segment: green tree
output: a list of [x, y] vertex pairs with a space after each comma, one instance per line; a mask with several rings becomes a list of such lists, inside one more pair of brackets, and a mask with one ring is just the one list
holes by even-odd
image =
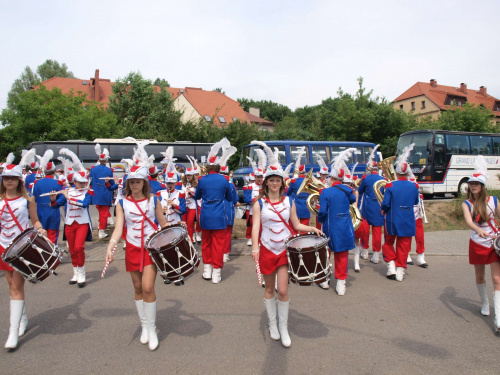
[[40, 79], [38, 75], [28, 66], [26, 66], [20, 77], [15, 80], [11, 87], [11, 89], [8, 94], [7, 104], [8, 108], [13, 108], [14, 103], [17, 96], [22, 93], [26, 91], [30, 90], [30, 88], [40, 83]]
[[211, 91], [218, 92], [219, 92], [225, 95], [225, 91], [222, 90], [222, 88], [216, 88]]
[[257, 101], [250, 99], [241, 98], [236, 100], [242, 105], [243, 109], [248, 112], [250, 107], [259, 108], [260, 110], [260, 117], [275, 123], [282, 120], [285, 117], [292, 114], [291, 109], [284, 105], [270, 101], [265, 100]]
[[45, 62], [38, 66], [37, 72], [42, 82], [54, 77], [59, 77], [74, 78], [73, 72], [69, 71], [67, 66], [65, 63], [61, 64], [54, 60], [47, 59]]
[[160, 87], [159, 91], [155, 89], [151, 81], [143, 78], [139, 72], [132, 72], [123, 79], [118, 79], [115, 85], [112, 86], [112, 94], [110, 98], [109, 110], [116, 116], [118, 128], [116, 130], [116, 136], [121, 137], [131, 136], [137, 138], [153, 138], [159, 141], [176, 141], [180, 135], [180, 131], [182, 127], [181, 119], [182, 113], [175, 109], [170, 94], [164, 87]]
[[30, 142], [42, 140], [58, 140], [79, 139], [92, 140], [98, 137], [111, 137], [116, 123], [115, 115], [103, 109], [99, 103], [87, 100], [85, 94], [71, 92], [64, 95], [60, 89], [56, 88], [49, 91], [43, 84], [40, 88], [23, 92], [14, 98], [14, 109], [8, 108], [2, 111], [0, 118], [3, 127], [0, 131], [0, 156], [2, 157], [19, 148], [28, 146]]
[[483, 132], [497, 132], [499, 131], [497, 127], [493, 125], [492, 119], [495, 117], [492, 111], [482, 105], [476, 106], [474, 104], [466, 103], [461, 107], [455, 106], [441, 113], [440, 117], [435, 121], [433, 129], [438, 129], [460, 131]]
[[169, 82], [165, 79], [156, 78], [154, 82], [153, 81], [153, 85], [161, 87], [170, 87], [170, 86]]

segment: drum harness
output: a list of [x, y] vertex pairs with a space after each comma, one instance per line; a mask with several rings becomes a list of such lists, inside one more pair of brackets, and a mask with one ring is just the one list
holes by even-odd
[[140, 272], [142, 272], [144, 267], [144, 233], [145, 221], [147, 220], [154, 230], [157, 230], [157, 225], [152, 222], [146, 215], [142, 210], [137, 202], [133, 197], [134, 196], [130, 195], [130, 199], [135, 205], [143, 217], [141, 224], [141, 255], [140, 268]]

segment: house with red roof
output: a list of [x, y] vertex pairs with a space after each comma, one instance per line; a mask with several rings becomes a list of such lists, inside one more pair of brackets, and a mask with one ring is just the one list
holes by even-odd
[[459, 87], [439, 85], [435, 79], [431, 79], [429, 83], [423, 82], [417, 82], [393, 101], [395, 110], [396, 109], [414, 113], [420, 117], [430, 116], [434, 119], [439, 117], [440, 113], [455, 106], [460, 107], [467, 103], [477, 106], [481, 105], [491, 110], [495, 116], [493, 121], [496, 125], [500, 125], [500, 100], [488, 94], [486, 87], [482, 86], [478, 90], [472, 89], [468, 89], [466, 83], [461, 83]]
[[[249, 112], [244, 111], [240, 103], [217, 91], [207, 91], [200, 88], [191, 87], [179, 88], [166, 87], [166, 90], [171, 94], [176, 110], [183, 112], [181, 119], [185, 122], [202, 118], [221, 127], [237, 120], [246, 123], [259, 125], [259, 128], [272, 131], [274, 127], [274, 123], [270, 121], [260, 118], [259, 110], [255, 108], [251, 108]], [[85, 79], [54, 77], [40, 83], [50, 90], [55, 87], [59, 88], [64, 93], [75, 92], [73, 93], [81, 92], [87, 94], [87, 98], [97, 101], [105, 105], [110, 103], [109, 97], [112, 93], [112, 85], [115, 84], [108, 79], [99, 78], [99, 69], [96, 69], [95, 76], [89, 79]], [[159, 91], [160, 87], [154, 86], [155, 90]]]

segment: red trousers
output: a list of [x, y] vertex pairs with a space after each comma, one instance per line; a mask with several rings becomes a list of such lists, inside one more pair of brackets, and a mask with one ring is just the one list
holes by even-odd
[[[382, 248], [384, 258], [386, 262], [389, 262], [395, 260], [396, 267], [400, 267], [407, 268], [407, 258], [409, 253], [411, 249], [411, 243], [412, 237], [403, 237], [394, 235], [390, 235], [385, 232], [385, 242]], [[396, 250], [394, 247], [394, 243], [396, 240]]]
[[424, 228], [423, 223], [421, 218], [417, 219], [416, 220], [416, 234], [415, 238], [416, 242], [416, 250], [417, 254], [422, 254], [425, 252], [424, 235]]
[[96, 205], [96, 207], [99, 213], [99, 230], [102, 230], [107, 229], [107, 220], [109, 216], [110, 218], [110, 206]]
[[58, 238], [59, 234], [59, 230], [50, 229], [46, 229], [47, 231], [47, 235], [48, 239], [56, 245], [57, 245]]
[[89, 224], [80, 224], [75, 221], [70, 225], [65, 225], [65, 233], [68, 244], [70, 254], [73, 267], [83, 267], [85, 264], [85, 255], [84, 251], [85, 245], [85, 241], [89, 228]]
[[343, 280], [347, 279], [348, 273], [348, 251], [345, 251], [341, 252], [332, 252], [333, 255], [334, 253], [334, 263], [335, 279]]
[[232, 232], [233, 226], [229, 225], [226, 230], [225, 239], [225, 247], [224, 254], [229, 254], [231, 251], [231, 242]]
[[[372, 228], [372, 248], [374, 252], [380, 252], [381, 250], [382, 234], [382, 227], [380, 226], [371, 226]], [[362, 242], [362, 246], [365, 250], [369, 248], [369, 234], [370, 236], [369, 224], [367, 223], [366, 225], [367, 227], [363, 234], [363, 237], [361, 237]], [[366, 223], [366, 220], [362, 221]]]
[[185, 220], [187, 224], [187, 228], [189, 237], [190, 237], [191, 241], [193, 241], [193, 233], [196, 231], [197, 233], [201, 232], [201, 229], [198, 223], [195, 231], [195, 222], [197, 211], [196, 209], [187, 209], [187, 213], [183, 216], [183, 220]]
[[251, 236], [253, 221], [253, 215], [251, 215], [247, 213], [247, 225], [246, 234], [246, 238], [249, 239], [253, 236]]
[[225, 247], [226, 240], [227, 228], [216, 230], [208, 230], [202, 229], [202, 253], [203, 263], [212, 265], [215, 269], [223, 268], [223, 258]]

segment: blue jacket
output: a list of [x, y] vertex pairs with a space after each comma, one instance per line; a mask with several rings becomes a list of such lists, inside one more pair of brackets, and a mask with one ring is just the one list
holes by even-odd
[[155, 179], [149, 179], [150, 190], [151, 194], [156, 194], [158, 191], [167, 189], [166, 188], [166, 185], [160, 182]]
[[388, 234], [404, 237], [410, 237], [415, 236], [416, 231], [416, 227], [414, 211], [414, 206], [419, 203], [419, 194], [418, 189], [415, 184], [409, 181], [405, 178], [387, 184], [381, 208], [386, 214], [386, 229]]
[[233, 183], [229, 183], [229, 188], [231, 192], [232, 198], [232, 199], [228, 201], [228, 204], [226, 204], [226, 213], [229, 222], [228, 225], [234, 225], [235, 213], [235, 205], [239, 200], [238, 194], [234, 184]]
[[292, 179], [286, 192], [286, 195], [292, 198], [295, 203], [298, 218], [310, 218], [311, 214], [307, 206], [307, 199], [310, 195], [307, 193], [301, 193], [297, 196], [297, 192], [301, 185], [304, 179], [304, 175], [296, 179]]
[[54, 210], [51, 206], [50, 196], [39, 197], [42, 194], [54, 191], [58, 191], [62, 190], [62, 185], [58, 181], [51, 177], [46, 177], [36, 181], [33, 188], [33, 195], [37, 204], [37, 215], [44, 229], [59, 230], [60, 222], [60, 210]]
[[202, 229], [209, 230], [213, 230], [226, 229], [229, 223], [226, 213], [226, 206], [232, 198], [231, 190], [228, 182], [225, 177], [214, 172], [212, 172], [207, 175], [203, 176], [199, 181], [193, 198], [196, 200], [202, 199], [202, 202], [200, 216], [200, 225]]
[[375, 173], [373, 173], [363, 178], [358, 190], [360, 200], [363, 195], [363, 203], [361, 207], [361, 214], [363, 218], [367, 220], [368, 224], [374, 226], [384, 226], [384, 216], [380, 213], [381, 207], [378, 201], [374, 192], [373, 186], [375, 182], [380, 180], [384, 180], [384, 178]]
[[111, 206], [112, 204], [113, 195], [112, 191], [118, 188], [118, 185], [111, 179], [106, 181], [100, 178], [107, 177], [113, 177], [112, 169], [104, 165], [99, 165], [91, 169], [89, 176], [89, 180], [91, 181], [91, 187], [94, 191], [94, 195], [92, 199], [92, 204], [96, 205]]
[[[85, 208], [87, 208], [87, 213], [89, 216], [89, 229], [85, 241], [90, 242], [92, 241], [92, 222], [88, 206], [89, 207], [91, 204], [92, 196], [90, 192], [87, 192], [83, 200], [78, 200], [78, 206]], [[59, 194], [55, 202], [51, 205], [53, 209], [59, 211], [59, 207], [64, 206], [66, 212], [69, 209], [66, 197], [62, 194]], [[63, 240], [66, 240], [65, 230], [63, 236]]]
[[28, 192], [31, 192], [32, 190], [30, 187], [30, 185], [34, 183], [36, 176], [36, 172], [34, 172], [26, 176], [25, 182], [25, 186]]
[[331, 251], [336, 252], [341, 252], [350, 250], [355, 247], [355, 243], [354, 230], [349, 212], [351, 204], [355, 202], [356, 198], [351, 188], [345, 185], [335, 182], [332, 186], [321, 191], [320, 196], [320, 207], [317, 218], [319, 222], [323, 224], [322, 230], [329, 239], [329, 246]]

